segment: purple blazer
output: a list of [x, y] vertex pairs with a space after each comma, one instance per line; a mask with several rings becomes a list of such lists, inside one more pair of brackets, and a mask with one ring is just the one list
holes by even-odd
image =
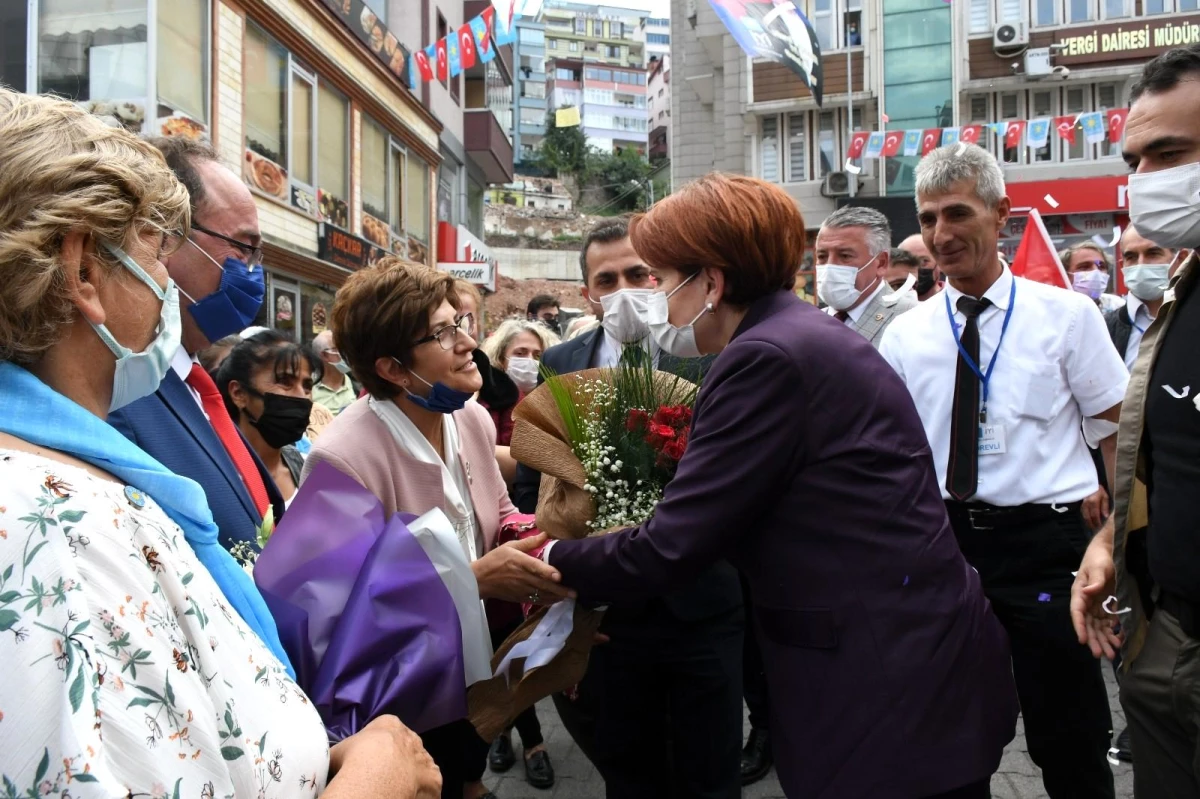
[[997, 769], [1004, 747], [1014, 736], [1018, 709], [1006, 635], [990, 609], [977, 574], [963, 559], [949, 524], [921, 421], [904, 384], [865, 338], [786, 291], [757, 300], [701, 385], [688, 450], [653, 519], [642, 527], [598, 538], [554, 543], [548, 559], [585, 601], [645, 597], [693, 579], [717, 559], [725, 558], [747, 575], [769, 686], [772, 737], [780, 780], [788, 797], [923, 798], [985, 779]]

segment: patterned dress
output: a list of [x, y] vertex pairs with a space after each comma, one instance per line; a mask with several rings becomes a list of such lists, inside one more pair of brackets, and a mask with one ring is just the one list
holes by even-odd
[[329, 746], [319, 715], [279, 662], [224, 601], [223, 594], [193, 554], [182, 533], [148, 495], [77, 468], [28, 453], [0, 449], [0, 753], [0, 799], [36, 797], [185, 799], [315, 797], [325, 788]]

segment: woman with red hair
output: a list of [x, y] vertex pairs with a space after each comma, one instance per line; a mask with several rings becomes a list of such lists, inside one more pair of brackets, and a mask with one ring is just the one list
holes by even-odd
[[685, 187], [631, 223], [632, 244], [657, 279], [646, 322], [659, 347], [678, 357], [719, 354], [698, 394], [689, 446], [652, 519], [638, 528], [584, 540], [555, 542], [542, 554], [584, 601], [645, 598], [693, 578], [721, 557], [738, 567], [748, 580], [769, 688], [774, 751], [782, 786], [789, 797], [983, 798], [1005, 745], [1014, 736], [1017, 705], [1006, 637], [983, 594], [978, 575], [964, 562], [948, 522], [925, 433], [906, 386], [866, 340], [793, 294], [793, 285], [806, 248], [805, 224], [793, 198], [777, 186], [751, 178], [713, 174]]

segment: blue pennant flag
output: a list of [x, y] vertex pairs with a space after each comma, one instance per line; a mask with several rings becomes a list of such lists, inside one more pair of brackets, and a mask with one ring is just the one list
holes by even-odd
[[942, 143], [941, 141], [942, 146], [950, 146], [956, 144], [960, 141], [960, 129], [956, 127], [950, 128], [943, 128]]
[[910, 130], [906, 131], [903, 145], [903, 156], [917, 156], [920, 154], [922, 139], [922, 131], [919, 129], [915, 130]]
[[1027, 130], [1027, 143], [1029, 147], [1040, 148], [1047, 145], [1051, 120], [1047, 117], [1038, 119], [1030, 120]]
[[877, 159], [881, 157], [885, 136], [882, 131], [875, 131], [869, 136], [868, 141], [863, 153], [863, 158], [868, 158]]
[[1100, 112], [1092, 112], [1081, 115], [1080, 122], [1083, 128], [1086, 141], [1091, 144], [1100, 143], [1106, 138], [1107, 132], [1102, 113]]
[[449, 73], [450, 77], [455, 77], [462, 72], [461, 61], [460, 63], [458, 37], [453, 35], [449, 35], [445, 38], [447, 50], [447, 58]]
[[513, 43], [517, 38], [517, 34], [515, 25], [505, 18], [505, 14], [495, 14], [494, 24], [493, 39], [494, 45], [498, 47]]
[[476, 41], [476, 50], [479, 60], [485, 64], [495, 58], [495, 48], [491, 40], [486, 21], [481, 16], [477, 16], [469, 22], [472, 31]]

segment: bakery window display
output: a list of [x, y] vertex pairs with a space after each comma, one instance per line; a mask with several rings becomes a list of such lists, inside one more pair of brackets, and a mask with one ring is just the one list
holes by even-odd
[[286, 201], [288, 197], [288, 187], [287, 172], [276, 163], [253, 149], [255, 142], [251, 141], [251, 147], [246, 150], [243, 165], [243, 177], [251, 186], [274, 198]]

